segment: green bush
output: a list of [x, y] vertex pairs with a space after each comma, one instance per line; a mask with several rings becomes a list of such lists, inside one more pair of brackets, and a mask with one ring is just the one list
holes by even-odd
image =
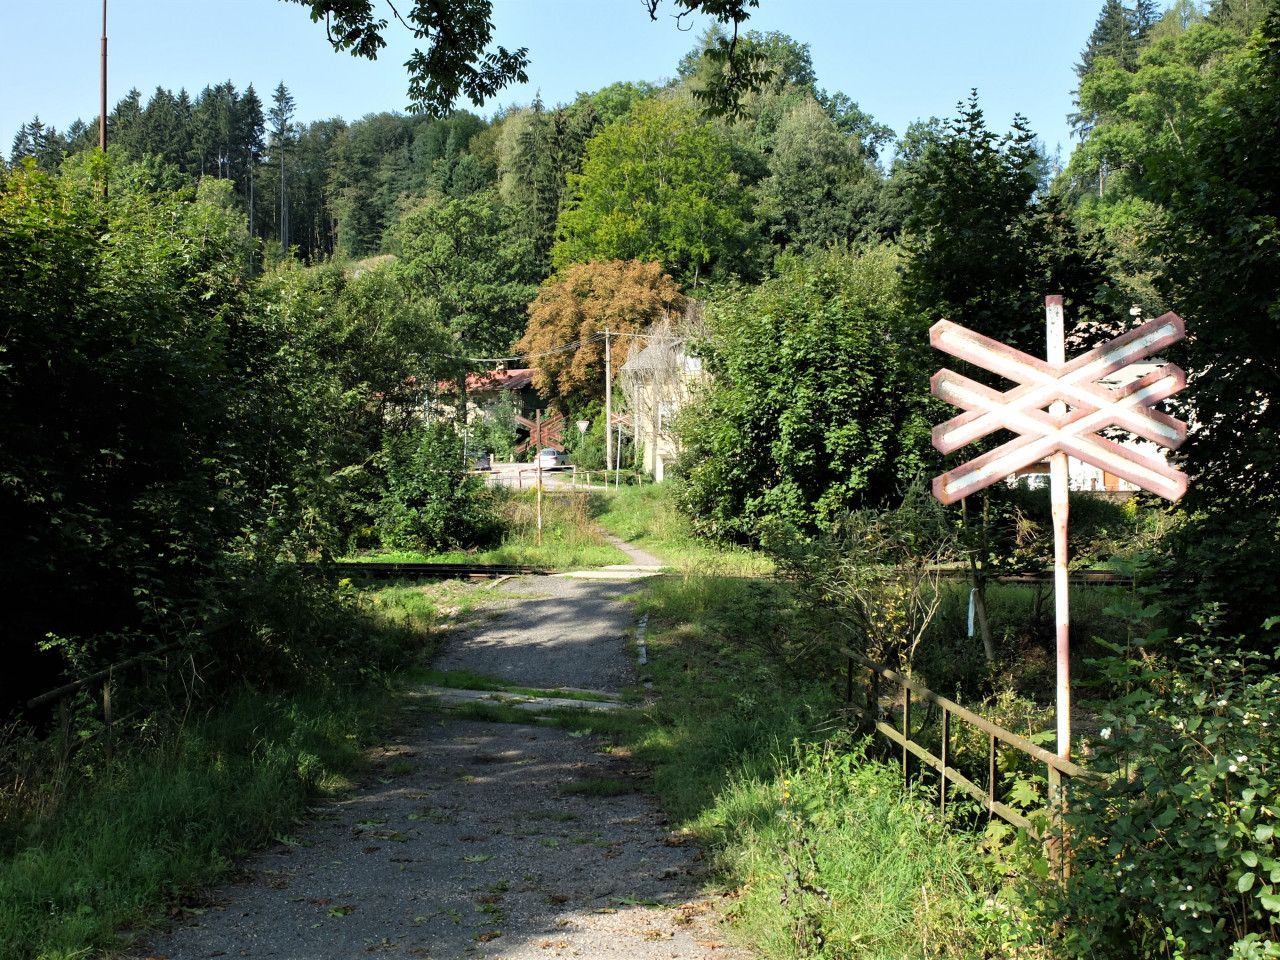
[[1101, 741], [1088, 765], [1104, 778], [1075, 788], [1067, 820], [1076, 869], [1065, 888], [1054, 885], [1039, 891], [1037, 919], [1055, 924], [1069, 956], [1121, 960], [1136, 957], [1206, 958], [1280, 958], [1280, 849], [1275, 836], [1280, 809], [1280, 742], [1272, 728], [1274, 705], [1280, 698], [1274, 658], [1234, 653], [1180, 641], [1177, 667], [1148, 656], [1112, 660], [1112, 683], [1130, 688], [1102, 718]]
[[486, 493], [482, 480], [469, 473], [464, 463], [462, 437], [448, 424], [436, 424], [429, 427], [410, 430], [389, 439], [384, 448], [387, 477], [387, 491], [383, 499], [379, 520], [379, 529], [385, 546], [429, 551], [488, 543], [497, 538], [500, 526], [492, 498]]

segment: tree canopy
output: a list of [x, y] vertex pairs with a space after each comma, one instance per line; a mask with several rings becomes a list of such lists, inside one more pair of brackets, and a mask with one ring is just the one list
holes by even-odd
[[575, 404], [604, 398], [604, 346], [602, 334], [606, 329], [613, 335], [612, 358], [616, 372], [637, 343], [632, 335], [644, 333], [654, 322], [682, 313], [686, 303], [677, 283], [656, 263], [614, 260], [569, 265], [543, 283], [530, 307], [526, 330], [515, 350], [536, 365], [535, 384], [544, 395], [571, 399]]
[[748, 267], [754, 244], [747, 194], [734, 170], [730, 142], [716, 127], [701, 122], [695, 109], [672, 98], [644, 100], [625, 118], [608, 125], [588, 143], [581, 173], [568, 175], [569, 193], [559, 219], [560, 237], [551, 254], [556, 267], [594, 260], [655, 260], [687, 284], [695, 285], [709, 274]]

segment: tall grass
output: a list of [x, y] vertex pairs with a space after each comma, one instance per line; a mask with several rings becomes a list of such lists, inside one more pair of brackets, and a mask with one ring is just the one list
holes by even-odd
[[662, 484], [626, 487], [602, 496], [596, 503], [597, 509], [596, 519], [607, 531], [656, 555], [673, 568], [689, 573], [735, 576], [762, 576], [772, 571], [773, 563], [762, 554], [744, 547], [711, 543], [697, 537], [676, 504], [678, 488], [674, 481]]
[[564, 570], [626, 563], [627, 558], [600, 535], [593, 516], [596, 509], [595, 500], [600, 494], [559, 492], [544, 495], [542, 499], [543, 522], [541, 544], [538, 540], [536, 495], [533, 491], [515, 492], [502, 491], [499, 509], [504, 531], [501, 543], [490, 548], [427, 553], [405, 550], [375, 551], [348, 559], [390, 562], [415, 562], [525, 564]]
[[254, 691], [243, 691], [202, 721], [146, 738], [114, 762], [94, 764], [87, 772], [92, 778], [76, 789], [50, 818], [22, 823], [0, 862], [0, 955], [10, 960], [61, 960], [113, 941], [117, 928], [146, 924], [164, 905], [225, 873], [237, 855], [290, 830], [311, 797], [343, 787], [360, 767], [361, 751], [381, 718], [355, 693], [265, 697]]
[[[381, 594], [365, 619], [369, 661], [381, 663], [379, 670], [311, 677], [304, 689], [268, 691], [243, 685], [166, 709], [159, 704], [126, 736], [123, 728], [109, 755], [101, 737], [72, 754], [57, 735], [41, 739], [12, 730], [0, 749], [4, 819], [0, 824], [0, 956], [7, 960], [68, 960], [120, 942], [117, 930], [144, 928], [166, 914], [167, 907], [226, 875], [238, 855], [290, 832], [312, 800], [348, 788], [363, 766], [365, 750], [389, 723], [396, 707], [386, 685], [394, 656], [408, 666], [432, 647], [424, 628], [439, 616], [435, 604], [420, 589], [394, 588]], [[71, 738], [91, 721], [70, 725]]]

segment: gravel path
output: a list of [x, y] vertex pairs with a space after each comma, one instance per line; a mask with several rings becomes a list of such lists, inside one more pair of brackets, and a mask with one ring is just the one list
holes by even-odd
[[[326, 808], [289, 844], [280, 845], [246, 862], [239, 881], [214, 892], [211, 905], [150, 942], [138, 957], [190, 960], [223, 956], [327, 960], [369, 956], [433, 958], [599, 958], [603, 960], [739, 960], [743, 955], [723, 943], [710, 903], [696, 895], [702, 854], [666, 824], [650, 799], [632, 788], [643, 773], [596, 735], [577, 735], [539, 723], [499, 724], [443, 716], [423, 700], [418, 724], [384, 749], [369, 787]], [[506, 601], [492, 622], [452, 636], [438, 665], [516, 679], [526, 685], [617, 690], [631, 680], [622, 634], [631, 626], [630, 610], [617, 600], [636, 584], [528, 577], [495, 590]]]
[[487, 623], [454, 631], [447, 639], [435, 665], [440, 670], [469, 670], [524, 686], [546, 688], [567, 687], [617, 692], [633, 681], [632, 668], [626, 652], [625, 634], [631, 629], [634, 617], [628, 606], [617, 601], [637, 587], [629, 580], [583, 580], [560, 577], [529, 577], [503, 582], [494, 591], [497, 599], [514, 602], [504, 603]]

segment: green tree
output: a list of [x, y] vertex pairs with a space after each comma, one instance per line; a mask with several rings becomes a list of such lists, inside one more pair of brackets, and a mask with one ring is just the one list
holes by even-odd
[[1145, 87], [1174, 72], [1191, 74], [1204, 93], [1196, 102], [1185, 102], [1177, 118], [1178, 137], [1151, 132], [1141, 162], [1145, 175], [1134, 188], [1162, 211], [1165, 228], [1149, 240], [1166, 264], [1157, 281], [1168, 303], [1186, 319], [1189, 335], [1182, 357], [1194, 385], [1190, 392], [1195, 424], [1181, 453], [1192, 476], [1185, 504], [1192, 520], [1173, 544], [1163, 575], [1178, 603], [1220, 603], [1227, 631], [1243, 631], [1251, 644], [1272, 649], [1275, 640], [1262, 632], [1261, 623], [1277, 611], [1275, 585], [1280, 579], [1280, 349], [1275, 332], [1280, 322], [1280, 156], [1275, 133], [1280, 129], [1280, 3], [1270, 0], [1263, 20], [1247, 42], [1198, 68], [1200, 44], [1217, 48], [1221, 40], [1216, 26], [1193, 27], [1174, 45], [1187, 59], [1175, 67], [1166, 61], [1167, 52], [1153, 48], [1133, 79]]
[[403, 217], [394, 231], [394, 243], [400, 258], [399, 268], [414, 295], [435, 305], [441, 321], [454, 337], [457, 352], [481, 356], [505, 356], [523, 328], [525, 307], [534, 295], [535, 264], [530, 242], [513, 237], [504, 210], [493, 190], [458, 199], [442, 198], [425, 200]]
[[916, 302], [936, 317], [946, 317], [1036, 353], [1043, 351], [1043, 296], [1061, 292], [1068, 298], [1070, 319], [1081, 325], [1094, 322], [1106, 313], [1108, 288], [1102, 262], [1093, 246], [1080, 237], [1059, 200], [1048, 198], [1036, 203], [1045, 164], [1023, 119], [1015, 116], [1012, 132], [999, 136], [987, 128], [975, 91], [945, 128], [924, 137], [916, 158], [894, 172], [909, 205], [906, 227], [911, 258], [907, 267], [908, 286]]
[[759, 185], [760, 211], [774, 242], [783, 248], [803, 249], [875, 237], [880, 227], [878, 207], [881, 185], [879, 172], [865, 160], [859, 141], [842, 133], [816, 101], [810, 99], [789, 111], [778, 128], [774, 148], [768, 160], [769, 177]]
[[655, 260], [691, 287], [711, 275], [722, 275], [749, 269], [754, 239], [746, 193], [733, 169], [729, 140], [716, 127], [700, 122], [694, 109], [675, 100], [652, 100], [639, 103], [628, 117], [607, 126], [588, 143], [581, 173], [569, 175], [569, 194], [559, 220], [560, 239], [551, 253], [556, 267], [594, 260]]
[[903, 257], [889, 246], [858, 252], [825, 252], [803, 259], [786, 255], [779, 260], [777, 276], [756, 287], [735, 288], [708, 304], [708, 339], [695, 347], [713, 379], [680, 423], [686, 481], [684, 504], [699, 531], [719, 537], [753, 538], [764, 520], [777, 520], [806, 532], [821, 528], [850, 508], [888, 502], [903, 481], [922, 469], [929, 424], [923, 406], [927, 399], [927, 321], [907, 300], [899, 277]]
[[295, 111], [295, 101], [282, 80], [274, 91], [272, 107], [269, 114], [271, 125], [271, 149], [279, 169], [279, 214], [277, 223], [282, 252], [289, 250], [289, 209], [286, 159], [290, 142], [296, 135], [292, 121]]

